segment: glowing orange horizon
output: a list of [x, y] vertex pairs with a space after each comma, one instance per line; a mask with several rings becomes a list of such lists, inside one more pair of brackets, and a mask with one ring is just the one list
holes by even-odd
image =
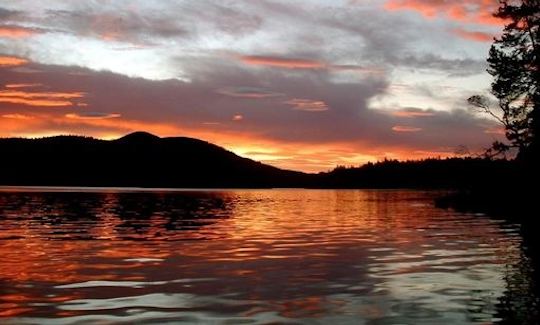
[[[366, 143], [351, 142], [315, 143], [295, 143], [272, 140], [256, 134], [232, 132], [216, 132], [215, 128], [221, 126], [201, 124], [201, 128], [186, 128], [171, 124], [159, 123], [153, 123], [124, 119], [120, 117], [113, 118], [109, 116], [89, 118], [71, 118], [67, 116], [31, 115], [13, 113], [0, 116], [0, 136], [7, 137], [17, 137], [36, 138], [52, 136], [62, 134], [78, 134], [73, 129], [86, 129], [84, 135], [107, 140], [113, 140], [135, 131], [144, 130], [162, 137], [176, 136], [180, 135], [204, 140], [213, 143], [244, 157], [285, 169], [313, 172], [329, 171], [338, 166], [359, 166], [369, 162], [374, 162], [386, 159], [412, 160], [428, 158], [443, 158], [456, 156], [452, 149], [428, 150], [394, 146], [376, 147]], [[50, 129], [47, 123], [62, 127], [61, 130]], [[31, 129], [36, 132], [27, 132]]]

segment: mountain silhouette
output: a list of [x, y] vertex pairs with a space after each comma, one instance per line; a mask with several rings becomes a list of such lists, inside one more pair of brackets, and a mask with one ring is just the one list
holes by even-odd
[[59, 136], [36, 139], [10, 138], [0, 140], [0, 150], [2, 154], [0, 180], [0, 185], [85, 186], [108, 186], [214, 188], [219, 187], [287, 187], [300, 186], [306, 183], [310, 175], [299, 172], [284, 170], [241, 157], [220, 147], [201, 140], [184, 137], [172, 137], [162, 138], [146, 132], [135, 132], [115, 140], [110, 141], [78, 136]]

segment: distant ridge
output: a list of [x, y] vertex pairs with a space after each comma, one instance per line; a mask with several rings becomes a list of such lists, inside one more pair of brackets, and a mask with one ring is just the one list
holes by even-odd
[[36, 139], [9, 138], [0, 140], [0, 151], [2, 155], [0, 162], [0, 185], [86, 186], [180, 187], [205, 188], [228, 187], [293, 187], [305, 184], [309, 175], [299, 172], [284, 170], [241, 157], [220, 147], [201, 140], [184, 137], [161, 138], [148, 132], [134, 132], [118, 139], [109, 141], [79, 136], [59, 136]]

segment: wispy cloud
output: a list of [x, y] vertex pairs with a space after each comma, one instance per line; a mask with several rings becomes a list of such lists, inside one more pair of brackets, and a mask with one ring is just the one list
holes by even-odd
[[327, 111], [329, 108], [327, 104], [323, 101], [319, 100], [303, 99], [296, 98], [286, 101], [285, 103], [293, 107], [293, 109], [298, 110], [312, 112], [318, 112]]
[[492, 42], [494, 38], [494, 34], [478, 31], [471, 31], [466, 29], [460, 28], [453, 28], [452, 33], [464, 39], [480, 42]]
[[9, 38], [14, 39], [27, 38], [35, 35], [39, 33], [40, 31], [36, 29], [18, 26], [2, 25], [0, 25], [0, 38]]
[[456, 0], [452, 1], [430, 0], [388, 0], [385, 5], [386, 10], [414, 10], [426, 17], [432, 19], [438, 16], [442, 16], [452, 20], [478, 23], [492, 25], [492, 24], [499, 25], [503, 24], [501, 20], [492, 16], [492, 14], [498, 6], [497, 1], [487, 0]]
[[84, 97], [84, 93], [80, 92], [30, 92], [14, 90], [0, 90], [0, 102], [4, 103], [17, 104], [29, 106], [56, 107], [72, 106], [76, 104], [72, 100]]
[[121, 117], [121, 114], [115, 113], [92, 112], [84, 112], [82, 113], [69, 113], [65, 115], [66, 118], [73, 119], [84, 120], [103, 119], [108, 119], [117, 118]]
[[259, 66], [263, 66], [279, 68], [290, 69], [323, 69], [328, 66], [324, 63], [319, 61], [306, 59], [296, 58], [287, 58], [271, 56], [266, 56], [247, 55], [243, 56], [238, 56], [239, 60], [244, 63], [250, 65]]
[[217, 90], [218, 93], [224, 95], [233, 97], [248, 98], [256, 99], [277, 97], [285, 95], [283, 93], [273, 92], [265, 89], [254, 87], [249, 87], [243, 86], [241, 87], [225, 87]]
[[392, 130], [396, 132], [418, 132], [422, 130], [422, 128], [416, 127], [406, 126], [398, 125], [397, 125], [392, 127]]
[[248, 55], [240, 55], [235, 57], [245, 64], [250, 65], [283, 69], [304, 70], [324, 70], [340, 72], [341, 71], [351, 71], [369, 73], [382, 73], [383, 69], [372, 67], [368, 67], [351, 64], [333, 64], [320, 60], [309, 59], [278, 56]]
[[16, 57], [6, 56], [0, 56], [0, 67], [9, 66], [16, 66], [23, 65], [28, 63], [28, 60]]
[[32, 119], [35, 117], [28, 115], [16, 113], [11, 113], [13, 114], [3, 114], [2, 116], [3, 118], [21, 120], [25, 120]]
[[410, 109], [399, 110], [397, 111], [393, 111], [390, 113], [394, 116], [407, 118], [426, 117], [434, 116], [435, 114], [434, 112], [430, 111], [415, 109], [410, 108]]
[[30, 88], [42, 86], [42, 84], [36, 83], [29, 84], [27, 83], [21, 83], [17, 84], [7, 84], [6, 83], [5, 88], [10, 89], [26, 88]]

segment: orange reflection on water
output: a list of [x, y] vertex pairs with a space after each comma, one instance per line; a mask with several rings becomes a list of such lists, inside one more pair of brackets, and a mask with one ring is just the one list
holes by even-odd
[[436, 323], [439, 312], [447, 318], [469, 312], [466, 298], [473, 293], [483, 298], [482, 315], [493, 316], [496, 299], [504, 294], [506, 284], [503, 280], [509, 265], [520, 258], [520, 239], [514, 230], [487, 218], [434, 209], [432, 205], [433, 193], [408, 191], [371, 191], [243, 190], [245, 191], [130, 193], [109, 191], [105, 193], [24, 193], [0, 192], [0, 254], [4, 256], [0, 270], [0, 284], [6, 288], [0, 295], [2, 317], [69, 317], [99, 314], [103, 321], [129, 314], [129, 321], [136, 321], [138, 313], [157, 309], [171, 319], [190, 314], [193, 321], [212, 322], [215, 315], [260, 320], [272, 313], [274, 322], [331, 319], [332, 314], [376, 320], [403, 310], [402, 321], [409, 321], [406, 302], [413, 302], [427, 311], [437, 310], [432, 319]]

